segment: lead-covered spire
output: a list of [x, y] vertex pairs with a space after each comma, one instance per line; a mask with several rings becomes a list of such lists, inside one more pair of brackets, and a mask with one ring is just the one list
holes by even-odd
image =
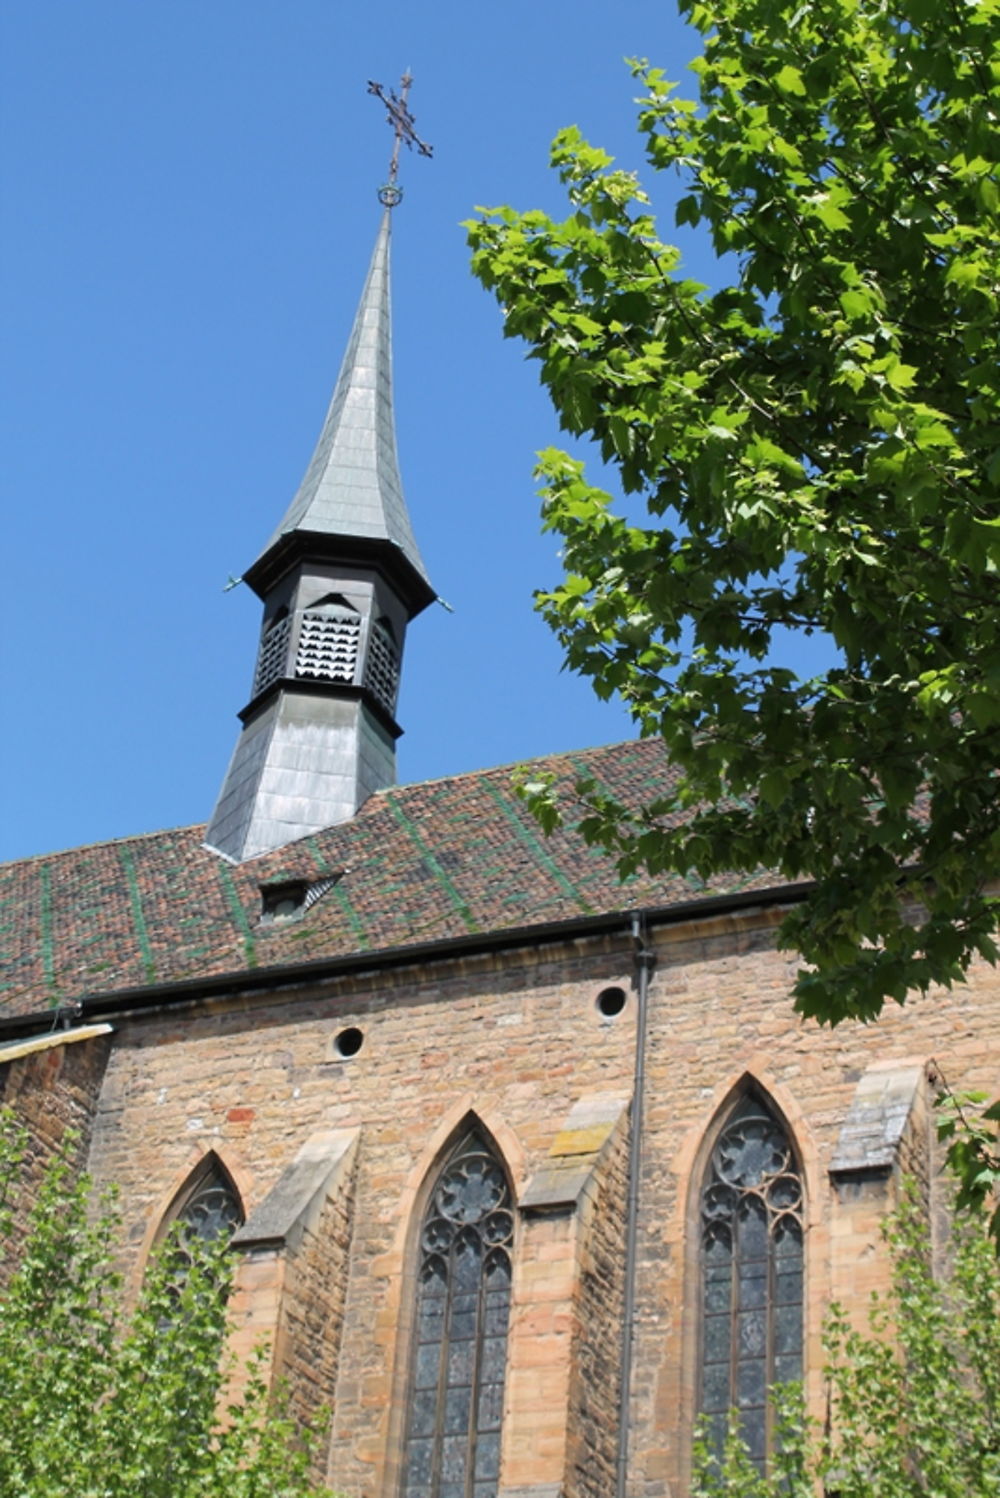
[[435, 597], [418, 551], [402, 495], [393, 424], [389, 311], [389, 209], [383, 218], [349, 343], [315, 453], [284, 520], [244, 578], [264, 602], [264, 616], [250, 700], [240, 714], [243, 725], [206, 837], [207, 845], [237, 863], [351, 817], [375, 790], [395, 782], [396, 704], [407, 625]]
[[389, 181], [378, 193], [385, 210], [343, 362], [314, 455], [282, 522], [244, 578], [265, 604], [250, 701], [240, 714], [243, 726], [206, 834], [206, 846], [239, 863], [353, 816], [372, 792], [395, 782], [395, 742], [401, 732], [395, 717], [404, 642], [409, 621], [435, 598], [417, 547], [403, 497], [396, 451], [392, 394], [389, 264], [390, 214], [402, 195], [396, 179], [400, 143], [416, 144], [425, 156], [431, 149], [417, 138], [406, 102], [411, 79], [405, 74], [400, 97], [369, 85], [387, 107], [395, 138]]
[[385, 209], [354, 324], [326, 418], [309, 467], [284, 517], [247, 577], [252, 584], [269, 555], [296, 532], [317, 536], [387, 542], [396, 547], [428, 589], [429, 584], [404, 501], [398, 464], [393, 410], [390, 295], [390, 208]]

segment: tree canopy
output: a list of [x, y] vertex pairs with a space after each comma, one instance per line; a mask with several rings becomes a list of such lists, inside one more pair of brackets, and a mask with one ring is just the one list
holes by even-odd
[[[552, 155], [570, 200], [567, 217], [494, 208], [469, 225], [474, 271], [503, 307], [506, 334], [527, 343], [565, 431], [594, 440], [629, 498], [622, 507], [565, 451], [541, 454], [544, 525], [560, 539], [566, 575], [537, 601], [575, 669], [603, 696], [621, 695], [644, 735], [660, 735], [684, 778], [677, 794], [631, 814], [591, 783], [579, 786], [583, 833], [612, 851], [626, 874], [641, 865], [701, 875], [764, 868], [814, 887], [784, 920], [780, 940], [805, 958], [795, 992], [799, 1009], [824, 1021], [875, 1017], [886, 1000], [960, 979], [976, 954], [996, 960], [997, 902], [989, 891], [1000, 853], [1000, 588], [1000, 189], [1000, 2], [986, 0], [680, 0], [702, 40], [697, 99], [683, 99], [657, 67], [637, 62], [639, 124], [652, 168], [676, 178], [675, 221], [704, 227], [718, 261], [715, 287], [686, 278], [678, 251], [661, 238], [647, 191], [572, 128], [556, 138]], [[827, 636], [835, 664], [807, 679], [787, 665], [791, 639]], [[544, 786], [532, 786], [537, 807], [551, 817]]]
[[323, 1498], [309, 1479], [309, 1446], [274, 1402], [259, 1371], [251, 1367], [242, 1395], [227, 1403], [226, 1302], [230, 1280], [225, 1243], [184, 1242], [182, 1274], [169, 1241], [146, 1275], [137, 1307], [127, 1315], [115, 1254], [120, 1226], [109, 1200], [92, 1212], [90, 1180], [74, 1171], [66, 1154], [56, 1160], [45, 1174], [28, 1226], [16, 1221], [12, 1206], [24, 1198], [25, 1141], [8, 1114], [0, 1114], [0, 1461], [0, 1493], [9, 1498], [171, 1498]]

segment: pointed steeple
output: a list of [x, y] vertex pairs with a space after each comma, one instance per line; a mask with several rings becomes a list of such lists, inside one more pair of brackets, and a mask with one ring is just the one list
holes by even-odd
[[244, 578], [264, 602], [264, 618], [250, 703], [240, 712], [243, 727], [205, 838], [208, 846], [239, 863], [353, 815], [372, 792], [395, 781], [396, 700], [406, 624], [435, 598], [416, 544], [403, 497], [396, 451], [392, 396], [389, 273], [390, 210], [387, 206], [331, 403], [308, 470], [282, 522]]
[[309, 467], [282, 521], [263, 551], [265, 555], [292, 531], [343, 537], [381, 539], [397, 546], [422, 579], [427, 580], [403, 498], [397, 455], [393, 413], [390, 297], [389, 293], [391, 209], [385, 208], [354, 324], [326, 418]]

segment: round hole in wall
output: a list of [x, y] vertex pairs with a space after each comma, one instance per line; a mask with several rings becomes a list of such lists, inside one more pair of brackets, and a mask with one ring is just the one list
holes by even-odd
[[356, 1027], [348, 1027], [337, 1035], [334, 1042], [334, 1049], [339, 1056], [349, 1058], [358, 1054], [364, 1042], [364, 1035], [362, 1030]]
[[626, 1005], [626, 993], [621, 987], [609, 987], [602, 990], [598, 995], [596, 1001], [597, 1008], [604, 1018], [613, 1018], [620, 1014]]

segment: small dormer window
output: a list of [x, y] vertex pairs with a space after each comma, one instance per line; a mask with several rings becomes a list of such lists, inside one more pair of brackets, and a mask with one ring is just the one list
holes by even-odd
[[289, 923], [299, 919], [337, 882], [341, 874], [334, 874], [312, 882], [304, 880], [286, 880], [260, 886], [262, 905], [260, 925], [277, 925]]
[[262, 922], [273, 923], [289, 921], [302, 916], [309, 887], [306, 881], [291, 881], [262, 887]]

